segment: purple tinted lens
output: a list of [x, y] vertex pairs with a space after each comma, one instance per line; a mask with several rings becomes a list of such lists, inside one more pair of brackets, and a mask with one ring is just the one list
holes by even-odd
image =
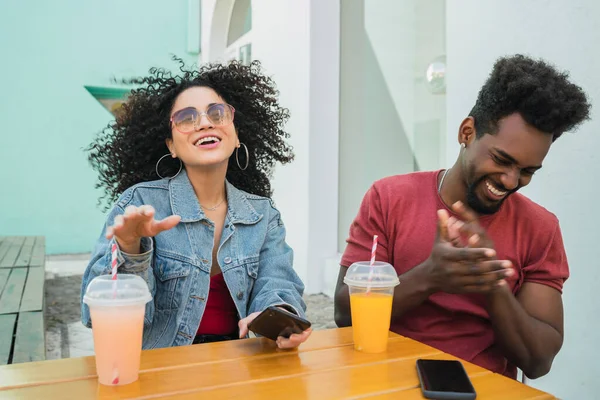
[[222, 125], [226, 125], [232, 122], [232, 114], [231, 109], [228, 105], [224, 104], [213, 104], [208, 108], [206, 112], [209, 119], [212, 123], [218, 126]]
[[177, 129], [183, 132], [190, 132], [194, 131], [194, 126], [197, 120], [199, 115], [196, 109], [192, 108], [187, 108], [179, 111], [174, 114], [172, 118], [173, 122]]

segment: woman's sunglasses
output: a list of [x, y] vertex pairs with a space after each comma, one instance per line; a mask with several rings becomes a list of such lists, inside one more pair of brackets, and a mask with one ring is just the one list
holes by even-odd
[[200, 127], [202, 116], [206, 116], [209, 122], [215, 126], [220, 127], [229, 125], [233, 122], [235, 109], [231, 105], [224, 103], [217, 103], [209, 106], [204, 113], [193, 107], [184, 108], [174, 113], [171, 117], [170, 121], [178, 131], [185, 134], [197, 131]]

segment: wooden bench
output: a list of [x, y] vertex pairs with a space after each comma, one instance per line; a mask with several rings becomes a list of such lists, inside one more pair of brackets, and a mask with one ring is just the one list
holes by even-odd
[[45, 360], [44, 288], [45, 274], [45, 238], [40, 236], [36, 237], [23, 236], [5, 237], [0, 237], [0, 365], [6, 364]]

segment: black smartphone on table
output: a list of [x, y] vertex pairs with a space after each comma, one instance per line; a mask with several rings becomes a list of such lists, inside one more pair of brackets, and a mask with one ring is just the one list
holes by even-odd
[[461, 362], [457, 360], [442, 360], [420, 359], [416, 361], [417, 373], [421, 384], [421, 388], [423, 396], [428, 399], [438, 399], [443, 400], [447, 399], [458, 400], [469, 400], [476, 399], [476, 392]]
[[301, 333], [312, 326], [309, 321], [281, 308], [275, 306], [271, 306], [266, 309], [260, 314], [248, 325], [248, 329], [256, 334], [266, 337], [275, 341], [280, 336], [288, 338], [294, 333]]

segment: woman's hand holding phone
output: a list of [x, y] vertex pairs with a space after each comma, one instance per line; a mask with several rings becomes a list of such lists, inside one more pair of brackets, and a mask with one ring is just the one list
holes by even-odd
[[[290, 318], [289, 323], [290, 328], [302, 325], [308, 327], [299, 333], [291, 333], [290, 337], [277, 336], [275, 340], [273, 335], [269, 335], [276, 343], [279, 349], [291, 349], [297, 347], [308, 339], [312, 333], [312, 329], [309, 322], [295, 316], [283, 308], [279, 307], [270, 307], [262, 312], [255, 312], [242, 319], [238, 322], [240, 338], [244, 338], [253, 327], [257, 330], [259, 334], [268, 335], [260, 332], [260, 326], [252, 326], [252, 322], [260, 316], [259, 320], [266, 329], [270, 330], [268, 324], [274, 329], [281, 330], [282, 324], [286, 322], [281, 318]], [[278, 312], [279, 309], [283, 311]]]

